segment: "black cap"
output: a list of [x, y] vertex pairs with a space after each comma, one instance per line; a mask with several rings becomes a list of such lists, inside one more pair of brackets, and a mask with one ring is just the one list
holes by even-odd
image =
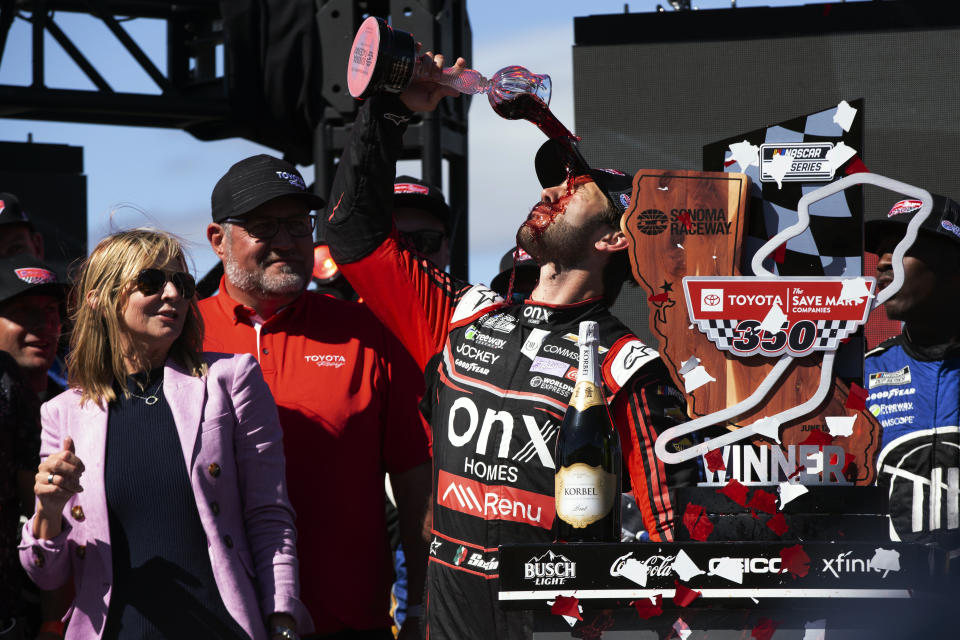
[[18, 199], [13, 193], [3, 192], [0, 195], [0, 225], [4, 225], [18, 223], [27, 225], [32, 229], [33, 227], [22, 207]]
[[43, 262], [28, 254], [21, 254], [13, 257], [0, 258], [0, 304], [4, 303], [17, 296], [26, 293], [48, 295], [64, 300], [66, 293], [66, 285], [58, 280], [56, 273]]
[[295, 166], [281, 159], [264, 154], [249, 157], [233, 165], [216, 184], [213, 190], [211, 200], [212, 220], [217, 223], [227, 218], [243, 216], [259, 206], [273, 199], [287, 195], [294, 195], [302, 197], [311, 210], [324, 207], [324, 200], [309, 190], [303, 178]]
[[[906, 230], [906, 226], [920, 210], [922, 201], [914, 199], [904, 199], [894, 204], [885, 217], [866, 221], [865, 226], [865, 249], [875, 254], [884, 235], [890, 233], [902, 236]], [[960, 205], [951, 199], [933, 193], [933, 203], [931, 211], [918, 230], [928, 237], [939, 237], [957, 244], [960, 250]]]
[[579, 152], [575, 151], [559, 140], [550, 139], [541, 146], [536, 155], [535, 166], [538, 178], [542, 186], [549, 187], [559, 185], [567, 179], [568, 174], [573, 176], [588, 175], [592, 178], [614, 207], [622, 214], [629, 208], [632, 189], [632, 178], [628, 173], [614, 169], [593, 169], [588, 165]]
[[420, 209], [430, 212], [443, 223], [445, 227], [449, 227], [451, 214], [450, 210], [440, 189], [419, 179], [405, 175], [396, 177], [394, 184], [394, 191], [393, 204], [394, 208], [406, 207]]
[[499, 266], [500, 272], [491, 280], [491, 289], [499, 293], [505, 293], [508, 285], [511, 273], [515, 267], [519, 274], [525, 271], [534, 272], [537, 276], [539, 273], [539, 266], [533, 258], [523, 249], [515, 246], [504, 255], [501, 260]]

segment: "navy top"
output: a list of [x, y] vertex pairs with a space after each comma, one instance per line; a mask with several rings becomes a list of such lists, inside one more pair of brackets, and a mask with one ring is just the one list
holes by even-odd
[[[109, 405], [104, 477], [112, 547], [113, 585], [104, 638], [130, 639], [197, 638], [240, 639], [249, 637], [227, 611], [216, 585], [207, 549], [208, 545], [198, 512], [173, 415], [162, 395], [162, 370], [128, 377], [128, 388], [141, 397], [120, 398]], [[148, 405], [144, 398], [156, 395], [158, 402]], [[137, 379], [146, 382], [142, 388], [135, 383]]]

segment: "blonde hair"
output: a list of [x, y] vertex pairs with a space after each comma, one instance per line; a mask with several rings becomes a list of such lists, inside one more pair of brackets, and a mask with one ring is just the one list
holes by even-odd
[[[128, 395], [126, 380], [128, 373], [125, 360], [131, 360], [139, 370], [149, 370], [150, 364], [143, 352], [124, 353], [121, 341], [122, 329], [121, 319], [131, 292], [133, 283], [142, 269], [175, 262], [186, 270], [186, 259], [180, 241], [171, 234], [151, 228], [138, 228], [113, 234], [101, 240], [80, 266], [70, 302], [73, 325], [67, 362], [70, 387], [81, 390], [81, 405], [89, 400], [101, 406], [116, 400], [115, 383]], [[203, 324], [195, 296], [188, 300], [187, 314], [182, 331], [171, 347], [168, 356], [195, 376], [202, 377], [207, 369], [202, 357]]]

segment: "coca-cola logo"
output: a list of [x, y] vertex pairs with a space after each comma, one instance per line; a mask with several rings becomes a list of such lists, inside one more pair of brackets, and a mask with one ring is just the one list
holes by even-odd
[[673, 565], [677, 555], [656, 555], [648, 557], [644, 559], [638, 559], [633, 556], [634, 552], [630, 552], [617, 558], [612, 564], [610, 570], [610, 576], [617, 577], [633, 572], [629, 570], [625, 571], [629, 565], [632, 567], [645, 567], [645, 576], [669, 577], [673, 571]]

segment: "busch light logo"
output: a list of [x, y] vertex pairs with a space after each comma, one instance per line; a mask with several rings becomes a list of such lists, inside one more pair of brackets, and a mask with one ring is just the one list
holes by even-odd
[[561, 555], [549, 550], [540, 556], [532, 558], [524, 564], [524, 579], [533, 580], [535, 585], [564, 585], [568, 579], [576, 578], [576, 563]]

